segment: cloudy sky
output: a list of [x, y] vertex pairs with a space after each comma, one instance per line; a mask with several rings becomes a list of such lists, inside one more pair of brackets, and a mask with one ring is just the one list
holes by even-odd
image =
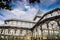
[[8, 4], [10, 5], [12, 10], [11, 11], [4, 9], [0, 9], [0, 24], [3, 23], [4, 20], [9, 19], [13, 19], [11, 18], [15, 19], [19, 19], [28, 20], [33, 20], [33, 19], [39, 10], [43, 12], [46, 12], [52, 9], [59, 7], [60, 9], [60, 0], [40, 0], [40, 3], [38, 4], [39, 3], [29, 4], [29, 1], [27, 0], [21, 0], [23, 1], [18, 0], [14, 0], [10, 3]]

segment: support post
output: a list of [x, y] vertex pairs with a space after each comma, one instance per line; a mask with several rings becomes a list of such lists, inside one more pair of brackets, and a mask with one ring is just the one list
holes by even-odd
[[50, 33], [49, 32], [49, 26], [47, 22], [46, 25], [47, 23], [47, 27], [48, 33], [47, 40], [49, 40]]
[[42, 35], [41, 40], [43, 40], [43, 35], [42, 24], [40, 25], [41, 29], [41, 37]]

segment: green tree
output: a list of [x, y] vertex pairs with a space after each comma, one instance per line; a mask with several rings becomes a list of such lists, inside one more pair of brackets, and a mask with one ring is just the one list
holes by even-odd
[[0, 0], [0, 10], [2, 8], [3, 9], [7, 9], [11, 10], [11, 7], [9, 6], [9, 2], [11, 2], [11, 0]]
[[40, 3], [40, 0], [29, 0], [30, 5], [32, 3], [36, 3], [34, 2]]

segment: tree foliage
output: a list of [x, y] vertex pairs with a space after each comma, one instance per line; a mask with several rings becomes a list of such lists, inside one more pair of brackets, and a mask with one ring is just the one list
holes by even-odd
[[34, 2], [40, 3], [40, 0], [29, 0], [30, 5], [32, 3], [36, 3]]
[[11, 2], [11, 0], [0, 0], [0, 10], [2, 8], [3, 9], [7, 9], [11, 10], [10, 5], [9, 7], [9, 2]]
[[[7, 9], [11, 10], [10, 5], [9, 7], [9, 2], [11, 2], [11, 0], [0, 0], [0, 10], [2, 8], [3, 9]], [[34, 2], [39, 3], [40, 3], [40, 0], [29, 0], [30, 5], [32, 3], [36, 3]]]

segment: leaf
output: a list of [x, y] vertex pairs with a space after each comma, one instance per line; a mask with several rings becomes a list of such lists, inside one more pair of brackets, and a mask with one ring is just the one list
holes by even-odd
[[40, 0], [29, 0], [30, 5], [32, 3], [36, 3], [34, 2], [40, 3]]
[[11, 10], [10, 6], [9, 6], [8, 2], [11, 2], [7, 0], [3, 0], [5, 3], [6, 1], [6, 6], [2, 1], [2, 0], [0, 0], [0, 8], [5, 9]]

